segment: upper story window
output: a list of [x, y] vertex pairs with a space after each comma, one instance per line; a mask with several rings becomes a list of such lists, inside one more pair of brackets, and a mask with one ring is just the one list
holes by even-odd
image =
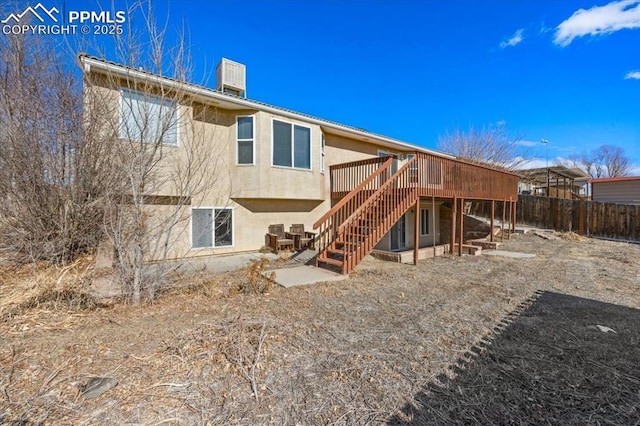
[[237, 116], [237, 164], [247, 164], [251, 165], [254, 164], [254, 116]]
[[311, 170], [311, 128], [275, 120], [273, 120], [273, 155], [272, 162], [274, 166], [280, 166]]
[[160, 143], [170, 145], [177, 145], [178, 124], [177, 101], [171, 100], [123, 88], [121, 92], [121, 115], [120, 138], [155, 144]]

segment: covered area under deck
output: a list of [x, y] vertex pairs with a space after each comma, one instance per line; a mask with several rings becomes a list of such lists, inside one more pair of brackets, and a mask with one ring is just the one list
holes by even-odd
[[[481, 220], [467, 214], [471, 209], [471, 204], [479, 201], [461, 199], [457, 200], [431, 197], [419, 197], [419, 207], [411, 207], [374, 248], [371, 253], [375, 258], [400, 263], [414, 263], [418, 260], [428, 259], [448, 253], [460, 255], [465, 254], [480, 255], [483, 249], [496, 248], [498, 243], [510, 238], [511, 234], [515, 232], [515, 202], [480, 201], [492, 207], [493, 218], [488, 221]], [[505, 212], [504, 217], [500, 214], [496, 217], [495, 211]]]

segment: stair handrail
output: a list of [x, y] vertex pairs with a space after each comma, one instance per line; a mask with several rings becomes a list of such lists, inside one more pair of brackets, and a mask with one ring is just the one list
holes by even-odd
[[[408, 161], [395, 173], [388, 179], [363, 203], [346, 219], [344, 223], [339, 225], [338, 230], [339, 231], [349, 224], [353, 219], [358, 217], [358, 213], [367, 208], [369, 205], [377, 200], [378, 195], [385, 191], [386, 187], [390, 186], [394, 182], [398, 180], [401, 176], [413, 163], [417, 162], [417, 157], [413, 157]], [[416, 182], [411, 186], [415, 189], [417, 189], [418, 183]]]
[[[338, 226], [336, 237], [340, 235], [344, 235], [344, 241], [350, 240], [349, 235], [349, 226], [358, 219], [363, 212], [387, 193], [390, 186], [399, 181], [401, 177], [405, 176], [408, 169], [417, 161], [417, 157], [414, 157], [408, 161], [392, 176], [382, 185], [363, 203], [359, 206], [347, 220]], [[373, 247], [374, 242], [369, 239], [363, 246], [364, 250], [352, 256], [349, 250], [344, 250], [343, 261], [343, 273], [347, 273], [360, 262], [363, 257], [370, 252]], [[414, 197], [417, 197], [418, 182], [410, 182], [406, 189], [410, 193], [412, 192]]]
[[373, 173], [362, 182], [355, 188], [346, 196], [340, 200], [337, 204], [326, 213], [318, 220], [314, 223], [313, 228], [318, 229], [322, 223], [323, 223], [337, 212], [353, 198], [364, 188], [381, 174], [388, 169], [389, 169], [393, 161], [393, 157], [389, 156], [389, 158]]

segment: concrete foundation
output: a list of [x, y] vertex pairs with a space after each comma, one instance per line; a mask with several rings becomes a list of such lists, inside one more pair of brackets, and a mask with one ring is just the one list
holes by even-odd
[[[370, 255], [376, 258], [382, 260], [400, 263], [413, 263], [414, 259], [414, 249], [401, 251], [395, 251], [373, 250]], [[433, 247], [420, 248], [419, 251], [418, 260], [423, 260], [443, 255], [449, 252], [449, 244], [445, 244], [441, 245], [437, 245]]]

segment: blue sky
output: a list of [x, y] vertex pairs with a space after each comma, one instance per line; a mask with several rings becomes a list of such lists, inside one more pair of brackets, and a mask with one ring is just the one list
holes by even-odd
[[[634, 173], [640, 175], [640, 1], [566, 0], [411, 1], [407, 0], [315, 1], [178, 0], [155, 3], [160, 19], [167, 19], [171, 29], [187, 24], [198, 83], [214, 86], [213, 76], [202, 82], [202, 75], [210, 74], [221, 56], [247, 65], [247, 93], [251, 98], [373, 131], [433, 149], [439, 136], [456, 128], [481, 127], [504, 123], [512, 134], [521, 136], [534, 160], [531, 165], [544, 165], [546, 152], [539, 140], [548, 139], [549, 162], [605, 144], [622, 145], [634, 165]], [[64, 7], [89, 9], [110, 6], [110, 2], [67, 1]], [[62, 2], [42, 0], [43, 5], [56, 5]], [[108, 44], [107, 35], [96, 39]], [[125, 3], [115, 1], [116, 10]]]

